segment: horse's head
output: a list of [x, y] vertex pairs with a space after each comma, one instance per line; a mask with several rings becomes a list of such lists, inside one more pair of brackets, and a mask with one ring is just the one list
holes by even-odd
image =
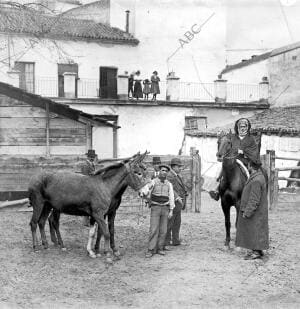
[[146, 150], [144, 154], [142, 154], [138, 153], [125, 162], [124, 162], [127, 169], [129, 173], [128, 174], [128, 185], [134, 189], [135, 191], [139, 191], [139, 194], [141, 197], [146, 196], [149, 190], [145, 176], [146, 167], [144, 163], [142, 162], [148, 153]]
[[222, 162], [224, 158], [225, 158], [231, 153], [232, 149], [232, 134], [230, 129], [230, 132], [227, 134], [223, 133], [223, 132], [219, 135], [218, 140], [218, 150], [216, 154], [218, 162]]

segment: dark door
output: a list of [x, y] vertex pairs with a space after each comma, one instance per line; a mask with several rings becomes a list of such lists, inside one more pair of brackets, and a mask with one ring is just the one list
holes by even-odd
[[100, 67], [100, 97], [103, 98], [117, 98], [117, 68], [105, 67]]

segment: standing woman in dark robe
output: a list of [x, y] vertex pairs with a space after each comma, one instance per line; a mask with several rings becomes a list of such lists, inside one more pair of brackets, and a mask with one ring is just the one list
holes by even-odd
[[141, 82], [142, 80], [140, 76], [140, 71], [138, 70], [135, 75], [134, 80], [134, 97], [138, 100], [139, 98], [143, 98], [143, 95]]
[[159, 86], [160, 78], [158, 76], [158, 72], [156, 71], [154, 71], [152, 76], [151, 77], [151, 90], [150, 90], [153, 95], [152, 100], [152, 101], [156, 101], [156, 95], [159, 94], [160, 94], [160, 90]]

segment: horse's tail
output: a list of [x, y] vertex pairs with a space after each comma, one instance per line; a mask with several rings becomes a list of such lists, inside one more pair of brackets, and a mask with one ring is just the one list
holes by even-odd
[[33, 208], [33, 213], [32, 217], [31, 222], [38, 223], [39, 220], [43, 210], [45, 202], [44, 194], [44, 190], [47, 182], [47, 175], [43, 173], [35, 177], [31, 180], [29, 184], [28, 191], [29, 202], [30, 204]]

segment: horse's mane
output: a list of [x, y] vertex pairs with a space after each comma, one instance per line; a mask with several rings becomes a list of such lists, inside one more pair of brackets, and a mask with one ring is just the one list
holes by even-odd
[[95, 175], [101, 175], [103, 179], [105, 179], [111, 177], [115, 175], [117, 171], [117, 169], [125, 165], [124, 164], [123, 162], [119, 162], [114, 164], [113, 164], [103, 168], [98, 169], [94, 174]]

